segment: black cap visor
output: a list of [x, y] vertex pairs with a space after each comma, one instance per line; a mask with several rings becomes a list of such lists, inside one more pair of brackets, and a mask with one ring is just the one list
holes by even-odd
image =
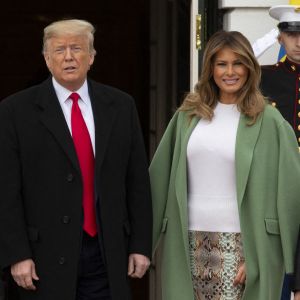
[[300, 22], [282, 22], [278, 24], [278, 27], [281, 32], [300, 32]]

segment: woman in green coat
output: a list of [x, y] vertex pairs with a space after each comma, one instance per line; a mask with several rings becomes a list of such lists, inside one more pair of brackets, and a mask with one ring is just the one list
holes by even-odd
[[160, 268], [161, 272], [162, 300], [240, 300], [279, 300], [284, 272], [292, 273], [300, 216], [300, 160], [297, 143], [293, 130], [276, 109], [266, 103], [258, 88], [260, 77], [260, 68], [253, 54], [251, 46], [248, 41], [241, 33], [220, 31], [211, 37], [205, 49], [201, 77], [195, 88], [195, 92], [188, 94], [179, 110], [174, 115], [161, 141], [150, 167], [154, 218], [153, 245], [161, 250]]

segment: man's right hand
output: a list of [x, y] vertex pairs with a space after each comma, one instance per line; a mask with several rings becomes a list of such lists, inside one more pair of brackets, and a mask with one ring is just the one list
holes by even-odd
[[33, 280], [39, 280], [39, 279], [36, 273], [35, 266], [35, 265], [32, 259], [27, 259], [25, 260], [12, 265], [11, 268], [11, 273], [15, 281], [18, 285], [19, 286], [27, 290], [36, 290], [36, 286], [34, 285]]

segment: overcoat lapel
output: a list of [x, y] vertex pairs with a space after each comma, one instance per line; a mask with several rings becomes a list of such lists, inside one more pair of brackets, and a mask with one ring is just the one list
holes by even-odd
[[36, 103], [40, 110], [40, 120], [48, 129], [52, 134], [64, 151], [68, 157], [71, 161], [74, 167], [80, 172], [80, 169], [72, 138], [64, 116], [57, 97], [50, 77], [49, 79], [42, 83], [39, 93], [36, 100]]
[[[51, 77], [41, 85], [40, 94], [39, 92], [36, 103], [40, 110], [40, 121], [48, 128], [71, 161], [75, 168], [80, 172], [79, 164], [73, 142], [69, 129], [66, 122], [58, 100], [52, 84]], [[94, 118], [95, 126], [96, 170], [99, 170], [102, 162], [113, 122], [115, 118], [114, 102], [111, 96], [105, 93], [100, 87], [95, 85], [91, 80], [88, 83]]]
[[256, 121], [252, 126], [246, 124], [250, 121], [245, 115], [241, 114], [237, 132], [235, 152], [236, 174], [237, 196], [238, 205], [240, 206], [243, 200], [244, 195], [252, 162], [253, 154], [260, 130], [262, 121], [262, 115], [259, 116]]
[[93, 113], [94, 117], [95, 129], [95, 138], [96, 168], [96, 172], [100, 171], [101, 164], [102, 164], [111, 131], [116, 115], [115, 103], [113, 97], [105, 92], [99, 85], [94, 83], [93, 81], [89, 81], [89, 92], [92, 104]]

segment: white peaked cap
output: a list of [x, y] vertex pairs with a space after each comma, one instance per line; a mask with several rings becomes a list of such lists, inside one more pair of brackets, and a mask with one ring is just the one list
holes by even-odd
[[270, 8], [269, 13], [271, 17], [279, 21], [279, 23], [286, 22], [300, 22], [300, 5], [277, 5], [279, 6], [274, 6]]

